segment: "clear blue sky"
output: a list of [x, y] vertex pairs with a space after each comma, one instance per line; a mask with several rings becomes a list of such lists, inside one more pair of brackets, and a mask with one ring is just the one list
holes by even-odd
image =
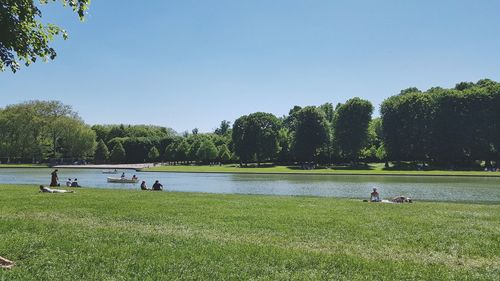
[[326, 102], [339, 103], [356, 96], [370, 100], [377, 108], [384, 99], [410, 86], [426, 89], [433, 86], [451, 87], [458, 81], [475, 81], [486, 77], [500, 82], [500, 1], [422, 0], [407, 1], [255, 0], [226, 1], [162, 0], [135, 1], [93, 0], [85, 23], [80, 23], [74, 14], [53, 4], [46, 8], [44, 17], [66, 28], [70, 34], [69, 40], [56, 42], [59, 57], [48, 63], [38, 63], [15, 74], [0, 72], [0, 107], [32, 99], [55, 99], [71, 105], [88, 124], [104, 123], [153, 124], [171, 127], [180, 132], [197, 127], [204, 132], [212, 130], [224, 119], [233, 121], [239, 116], [257, 111], [271, 112], [280, 117], [295, 105], [318, 105]]

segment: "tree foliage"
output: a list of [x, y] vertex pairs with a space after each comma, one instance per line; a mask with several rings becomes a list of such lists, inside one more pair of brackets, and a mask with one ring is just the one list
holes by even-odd
[[232, 135], [232, 139], [236, 155], [245, 163], [253, 159], [255, 159], [259, 165], [263, 161], [273, 159], [278, 151], [278, 134], [281, 124], [280, 120], [270, 113], [257, 112], [247, 116], [243, 116], [236, 120], [233, 126]]
[[205, 140], [201, 142], [197, 152], [197, 159], [205, 163], [211, 162], [216, 160], [218, 153], [218, 151], [216, 147], [212, 141], [208, 139]]
[[158, 150], [154, 145], [153, 147], [151, 147], [148, 153], [148, 159], [149, 161], [153, 161], [153, 162], [157, 161], [160, 155], [159, 151]]
[[110, 155], [110, 159], [112, 163], [122, 163], [125, 161], [126, 153], [124, 148], [121, 142], [117, 142], [114, 146], [112, 150]]
[[110, 153], [108, 148], [102, 139], [97, 143], [97, 145], [94, 156], [94, 160], [101, 163], [105, 162], [109, 159]]
[[[8, 67], [14, 72], [20, 69], [21, 62], [27, 66], [35, 62], [40, 58], [45, 61], [56, 57], [56, 51], [49, 45], [56, 37], [61, 35], [66, 40], [67, 34], [65, 30], [53, 24], [42, 21], [42, 13], [39, 7], [40, 4], [46, 4], [50, 2], [56, 2], [56, 0], [0, 0], [0, 71], [4, 71]], [[71, 7], [79, 16], [82, 21], [86, 10], [91, 0], [58, 0], [65, 6]]]
[[311, 106], [307, 106], [294, 113], [296, 118], [293, 145], [296, 158], [300, 161], [314, 161], [322, 145], [328, 142], [330, 131], [330, 129], [324, 113], [316, 107]]
[[59, 158], [63, 157], [84, 158], [92, 155], [95, 147], [95, 134], [78, 116], [70, 107], [57, 101], [30, 101], [20, 104], [10, 105], [0, 111], [0, 156], [9, 158], [32, 159], [42, 160], [53, 157]]
[[383, 139], [388, 158], [395, 161], [417, 161], [430, 162], [442, 165], [459, 165], [470, 166], [474, 161], [483, 160], [488, 162], [492, 160], [499, 160], [500, 136], [499, 124], [500, 116], [500, 84], [488, 79], [484, 79], [474, 83], [466, 82], [458, 83], [454, 89], [446, 89], [438, 87], [432, 88], [425, 92], [413, 92], [391, 97], [384, 101], [381, 107], [383, 126]]
[[368, 101], [358, 98], [354, 98], [349, 100], [344, 104], [338, 106], [333, 119], [334, 142], [341, 158], [352, 161], [358, 161], [360, 150], [367, 144], [368, 134], [368, 127], [373, 110], [372, 104]]

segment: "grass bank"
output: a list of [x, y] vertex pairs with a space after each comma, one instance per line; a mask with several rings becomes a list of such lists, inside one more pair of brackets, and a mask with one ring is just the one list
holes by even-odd
[[46, 164], [0, 164], [0, 168], [46, 168], [50, 166]]
[[364, 203], [352, 200], [328, 198], [201, 194], [197, 193], [148, 192], [117, 190], [79, 189], [75, 194], [39, 194], [34, 186], [0, 185], [0, 255], [15, 261], [18, 265], [10, 271], [0, 270], [0, 280], [170, 280], [174, 279], [213, 280], [261, 279], [268, 280], [493, 280], [500, 275], [500, 205], [421, 202], [405, 205]]
[[319, 168], [312, 170], [305, 170], [295, 166], [279, 166], [257, 167], [244, 167], [242, 168], [237, 165], [209, 166], [208, 165], [192, 166], [187, 165], [165, 166], [159, 166], [141, 169], [141, 171], [154, 172], [178, 172], [201, 173], [233, 173], [266, 174], [304, 174], [327, 175], [395, 175], [402, 176], [406, 175], [411, 176], [469, 176], [492, 177], [500, 177], [500, 172], [468, 171], [431, 170], [420, 171], [414, 170], [400, 170], [392, 168], [385, 169], [383, 164], [370, 164], [366, 167], [358, 168], [353, 168], [344, 166], [340, 166], [331, 168]]

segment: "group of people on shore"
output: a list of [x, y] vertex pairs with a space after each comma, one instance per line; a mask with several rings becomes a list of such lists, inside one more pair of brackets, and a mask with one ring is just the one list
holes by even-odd
[[[51, 181], [49, 186], [52, 187], [60, 187], [61, 185], [59, 182], [58, 173], [58, 169], [55, 169], [51, 174]], [[67, 187], [81, 187], [78, 182], [78, 180], [76, 177], [73, 181], [71, 178], [67, 178], [69, 179], [65, 183]]]
[[163, 185], [158, 181], [160, 180], [156, 180], [151, 189], [148, 188], [145, 181], [142, 181], [141, 186], [140, 185], [141, 190], [150, 191], [162, 191], [163, 189]]
[[[58, 169], [55, 169], [51, 174], [51, 178], [50, 187], [48, 187], [41, 185], [39, 186], [40, 192], [49, 193], [72, 193], [75, 192], [71, 190], [55, 189], [49, 188], [51, 187], [59, 187], [61, 186], [59, 182], [58, 173]], [[158, 191], [163, 191], [163, 185], [157, 179], [149, 190], [146, 183], [147, 182], [143, 181], [140, 186], [141, 190]], [[70, 177], [66, 182], [66, 187], [81, 187], [78, 182], [78, 180], [76, 177], [73, 181]], [[138, 179], [137, 175], [133, 175], [132, 179]], [[125, 173], [122, 173], [121, 178], [125, 178]]]
[[66, 180], [66, 186], [69, 187], [82, 187], [78, 184], [78, 180], [76, 177], [73, 181], [71, 178], [68, 178], [67, 182]]
[[[389, 200], [383, 200], [380, 198], [380, 194], [378, 193], [377, 188], [373, 188], [373, 191], [371, 192], [369, 202], [373, 202], [392, 203], [411, 203], [414, 201], [409, 197], [407, 197], [399, 195], [394, 197]], [[367, 201], [369, 200], [364, 200]]]
[[[378, 194], [377, 188], [373, 188], [373, 190], [370, 195], [370, 199], [364, 201], [374, 202], [397, 203], [411, 203], [413, 202], [411, 198], [399, 195], [394, 197], [389, 200], [381, 200], [379, 192]], [[146, 182], [143, 180], [140, 186], [141, 190], [150, 191], [163, 191], [163, 185], [157, 179], [150, 189], [147, 186]], [[51, 174], [51, 180], [50, 187], [59, 187], [60, 185], [58, 182], [58, 169], [55, 169]], [[40, 192], [58, 193], [73, 192], [73, 191], [51, 189], [40, 184]], [[73, 179], [69, 178], [65, 185], [68, 187], [81, 187], [78, 183], [78, 179], [71, 180]], [[125, 178], [125, 173], [122, 174], [121, 178]], [[137, 179], [136, 174], [131, 179]]]

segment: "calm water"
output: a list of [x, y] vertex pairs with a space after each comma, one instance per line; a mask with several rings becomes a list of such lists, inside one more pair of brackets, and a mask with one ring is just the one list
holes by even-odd
[[[131, 170], [119, 170], [126, 172], [127, 178], [135, 174], [142, 180], [145, 180], [150, 188], [154, 180], [159, 180], [168, 191], [251, 194], [319, 196], [334, 197], [361, 198], [368, 197], [373, 187], [377, 187], [383, 198], [387, 198], [397, 195], [409, 196], [417, 200], [424, 200], [490, 202], [500, 203], [500, 178], [429, 177], [369, 176], [325, 176], [303, 175], [257, 175], [223, 174], [167, 173], [137, 172]], [[102, 170], [80, 169], [59, 169], [59, 176], [62, 185], [67, 178], [78, 178], [80, 185], [91, 187], [106, 188], [139, 189], [139, 184], [125, 184], [107, 183], [106, 176], [120, 176], [102, 174]], [[53, 169], [23, 169], [0, 169], [0, 183], [37, 184], [48, 184], [50, 180], [50, 173]]]

